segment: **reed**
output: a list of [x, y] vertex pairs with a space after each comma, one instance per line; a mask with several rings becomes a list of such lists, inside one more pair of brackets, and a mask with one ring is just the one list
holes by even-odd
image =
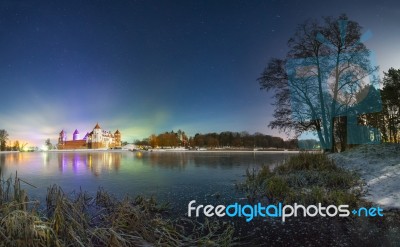
[[27, 194], [21, 187], [21, 179], [17, 176], [4, 179], [0, 169], [0, 246], [80, 246], [84, 247], [107, 246], [192, 246], [196, 245], [217, 246], [230, 246], [235, 244], [234, 229], [230, 224], [206, 220], [202, 223], [181, 217], [173, 219], [167, 215], [168, 204], [160, 204], [152, 197], [148, 198], [141, 196], [135, 198], [127, 197], [120, 200], [100, 187], [94, 197], [82, 190], [69, 196], [57, 185], [50, 186], [47, 191], [44, 209], [39, 213], [39, 201], [30, 201]]

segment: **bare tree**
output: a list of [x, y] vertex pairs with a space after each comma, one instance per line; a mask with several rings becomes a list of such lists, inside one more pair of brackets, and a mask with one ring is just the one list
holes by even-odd
[[20, 144], [18, 140], [17, 139], [14, 143], [13, 147], [13, 151], [20, 151]]
[[[275, 91], [275, 103], [274, 120], [270, 122], [269, 126], [285, 132], [294, 131], [298, 135], [305, 131], [316, 131], [322, 148], [334, 151], [336, 141], [334, 136], [339, 136], [341, 141], [347, 140], [346, 131], [342, 131], [347, 124], [347, 117], [351, 116], [351, 120], [356, 119], [355, 115], [362, 113], [363, 109], [355, 108], [360, 99], [355, 97], [365, 87], [376, 82], [377, 78], [371, 77], [378, 69], [370, 64], [370, 52], [362, 42], [361, 27], [357, 22], [349, 20], [346, 15], [342, 15], [337, 18], [325, 17], [322, 24], [315, 20], [310, 20], [298, 26], [294, 35], [288, 42], [289, 51], [284, 59], [272, 58], [258, 80], [262, 89]], [[342, 144], [342, 150], [347, 146]]]
[[8, 140], [9, 135], [7, 131], [3, 129], [0, 129], [0, 150], [2, 151], [6, 150], [6, 144]]
[[47, 150], [51, 150], [53, 146], [51, 142], [50, 138], [49, 138], [45, 140], [45, 145], [47, 148]]

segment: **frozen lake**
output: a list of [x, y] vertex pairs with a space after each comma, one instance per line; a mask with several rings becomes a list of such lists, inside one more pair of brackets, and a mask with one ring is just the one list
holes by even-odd
[[0, 153], [0, 161], [4, 178], [6, 178], [17, 171], [20, 178], [36, 186], [37, 189], [22, 183], [22, 187], [29, 191], [30, 198], [44, 199], [48, 187], [54, 184], [60, 185], [66, 193], [81, 189], [87, 191], [94, 195], [98, 188], [102, 187], [106, 190], [118, 196], [131, 195], [154, 195], [158, 199], [170, 202], [173, 207], [179, 208], [187, 205], [190, 200], [196, 200], [203, 203], [215, 200], [211, 195], [217, 193], [222, 196], [217, 200], [230, 201], [241, 196], [235, 193], [235, 182], [243, 180], [247, 168], [258, 167], [262, 165], [273, 165], [291, 155], [287, 153], [267, 153], [251, 152], [247, 153], [233, 152], [137, 152], [121, 151], [117, 152], [99, 151], [82, 151], [80, 152], [46, 152], [24, 153]]

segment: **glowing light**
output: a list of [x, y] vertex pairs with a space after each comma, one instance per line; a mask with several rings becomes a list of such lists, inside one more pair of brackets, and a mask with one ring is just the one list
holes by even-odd
[[92, 155], [89, 155], [89, 167], [92, 167]]
[[142, 152], [137, 152], [135, 156], [138, 158], [142, 158], [143, 155]]

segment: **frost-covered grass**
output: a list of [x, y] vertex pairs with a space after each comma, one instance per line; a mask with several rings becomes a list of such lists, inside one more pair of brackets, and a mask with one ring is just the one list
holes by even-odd
[[280, 165], [271, 170], [266, 165], [257, 170], [247, 170], [246, 179], [243, 183], [238, 184], [238, 188], [244, 191], [250, 200], [266, 200], [272, 203], [280, 202], [287, 203], [300, 203], [308, 205], [317, 203], [330, 204], [347, 204], [353, 206], [357, 206], [359, 202], [361, 182], [358, 175], [339, 167], [330, 159], [325, 154], [317, 153], [307, 153], [305, 152], [289, 158]]

